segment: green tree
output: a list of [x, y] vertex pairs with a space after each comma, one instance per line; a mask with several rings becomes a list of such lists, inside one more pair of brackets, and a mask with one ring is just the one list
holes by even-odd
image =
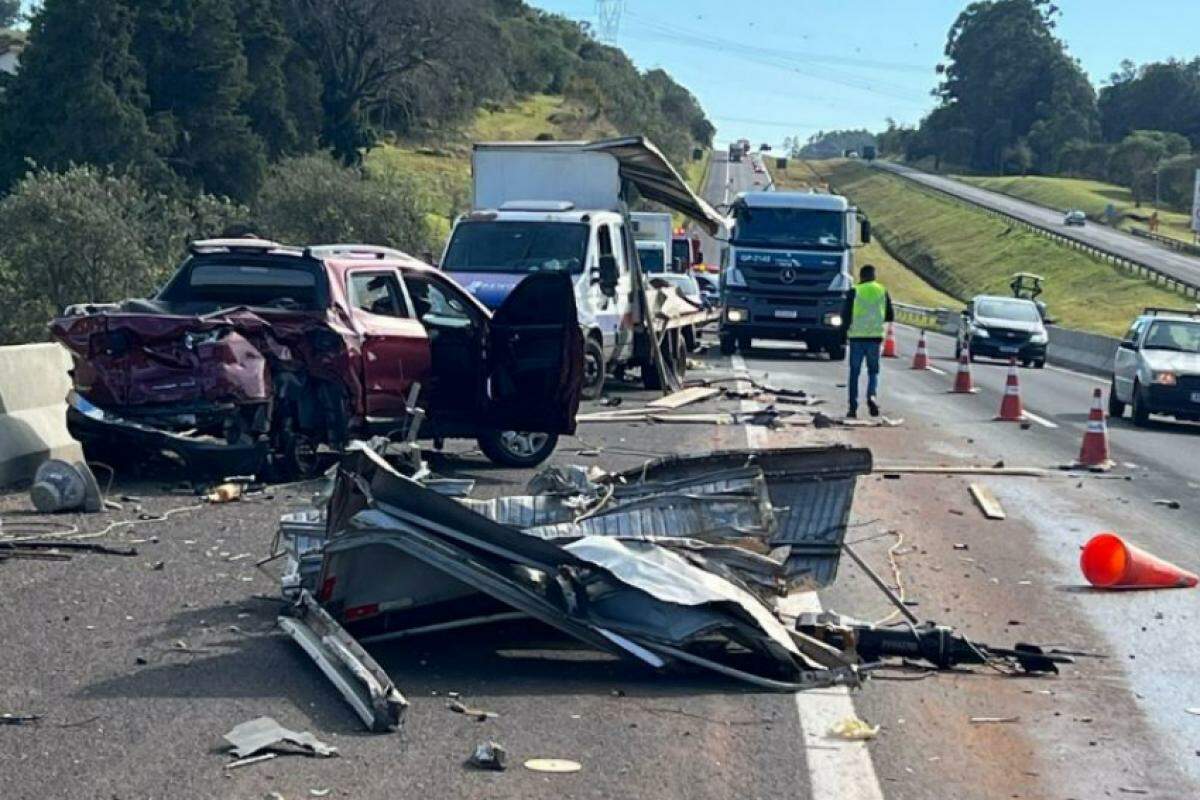
[[46, 323], [72, 303], [116, 301], [152, 292], [183, 255], [188, 240], [216, 235], [232, 221], [245, 218], [246, 210], [206, 195], [185, 203], [158, 192], [149, 192], [130, 175], [119, 175], [109, 169], [81, 165], [62, 172], [40, 171], [28, 173], [0, 203], [0, 305], [6, 312], [0, 316], [0, 343], [17, 343], [45, 339]]
[[254, 196], [266, 168], [265, 144], [253, 130], [244, 109], [253, 95], [231, 0], [143, 0], [138, 3], [138, 20], [134, 51], [146, 72], [152, 122], [169, 144], [169, 164], [190, 183], [212, 193], [243, 199]]
[[22, 16], [20, 0], [0, 0], [0, 29], [14, 27], [20, 20]]
[[[988, 0], [971, 3], [959, 16], [949, 32], [945, 53], [948, 62], [943, 71], [944, 78], [937, 90], [943, 114], [929, 116], [925, 124], [947, 130], [958, 127], [972, 132], [974, 141], [969, 166], [983, 170], [999, 169], [1006, 149], [1032, 134], [1039, 160], [1051, 161], [1054, 149], [1076, 134], [1092, 135], [1097, 123], [1094, 95], [1078, 63], [1068, 55], [1062, 42], [1053, 35], [1058, 10], [1049, 0]], [[928, 138], [926, 146], [936, 146], [937, 135]]]
[[1101, 90], [1099, 100], [1103, 137], [1109, 141], [1118, 142], [1136, 130], [1156, 130], [1176, 132], [1189, 138], [1193, 145], [1200, 146], [1200, 58], [1190, 62], [1172, 61], [1147, 64], [1136, 70], [1131, 62], [1123, 62], [1121, 71], [1110, 76], [1110, 85]]
[[161, 157], [162, 141], [149, 126], [145, 110], [148, 104], [144, 72], [131, 51], [135, 20], [127, 5], [119, 0], [48, 0], [32, 21], [27, 47], [22, 54], [22, 67], [5, 93], [5, 108], [0, 135], [0, 189], [8, 186], [25, 174], [27, 159], [49, 168], [64, 168], [75, 162], [137, 169], [159, 178], [169, 174]]
[[422, 188], [412, 180], [394, 173], [372, 177], [365, 176], [359, 168], [343, 166], [327, 155], [315, 154], [284, 160], [270, 167], [254, 207], [254, 217], [261, 234], [274, 239], [294, 244], [313, 244], [347, 242], [364, 242], [395, 247], [417, 255], [434, 244]]
[[[281, 20], [282, 8], [280, 0], [236, 0], [237, 25], [247, 69], [247, 79], [251, 88], [243, 103], [242, 109], [249, 118], [252, 128], [263, 140], [269, 157], [274, 160], [285, 154], [295, 154], [312, 149], [315, 144], [311, 120], [319, 113], [319, 89], [315, 84], [313, 75], [295, 75], [301, 65], [291, 60], [294, 45]], [[289, 93], [288, 78], [297, 78], [302, 82]]]
[[1128, 187], [1136, 204], [1140, 204], [1145, 198], [1153, 196], [1156, 186], [1155, 172], [1161, 162], [1173, 156], [1184, 155], [1190, 153], [1190, 143], [1179, 134], [1156, 131], [1135, 131], [1120, 142], [1113, 151], [1109, 166], [1109, 179]]

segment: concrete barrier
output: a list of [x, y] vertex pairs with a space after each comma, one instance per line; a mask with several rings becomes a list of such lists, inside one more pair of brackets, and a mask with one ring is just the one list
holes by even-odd
[[1048, 326], [1049, 341], [1048, 356], [1049, 363], [1105, 377], [1111, 376], [1114, 363], [1114, 355], [1120, 340], [1114, 337], [1052, 326]]
[[0, 347], [0, 487], [31, 478], [39, 465], [46, 459], [52, 457], [75, 461], [83, 458], [80, 446], [67, 432], [65, 425], [65, 399], [71, 384], [68, 372], [71, 365], [69, 354], [58, 345], [49, 343]]

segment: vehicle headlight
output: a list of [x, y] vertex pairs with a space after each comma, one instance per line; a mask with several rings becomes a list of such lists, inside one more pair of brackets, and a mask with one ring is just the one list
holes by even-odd
[[971, 328], [971, 336], [979, 338], [989, 338], [989, 334], [986, 328], [974, 325]]
[[1177, 377], [1176, 373], [1170, 371], [1154, 372], [1153, 375], [1153, 383], [1158, 385], [1169, 386], [1175, 386], [1177, 383]]
[[736, 267], [730, 267], [727, 271], [725, 278], [727, 286], [734, 287], [746, 288], [748, 284], [742, 272]]
[[825, 314], [824, 319], [825, 324], [831, 327], [837, 328], [842, 326], [843, 322], [843, 319], [840, 313], [833, 312]]
[[1046, 344], [1048, 341], [1048, 335], [1045, 333], [1034, 333], [1030, 338], [1031, 343], [1036, 344]]
[[726, 317], [729, 322], [734, 323], [746, 322], [749, 318], [749, 313], [747, 309], [739, 308], [729, 308], [726, 312]]

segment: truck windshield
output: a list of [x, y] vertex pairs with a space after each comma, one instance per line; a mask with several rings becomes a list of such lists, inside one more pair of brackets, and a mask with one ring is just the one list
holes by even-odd
[[442, 266], [447, 272], [486, 272], [516, 274], [543, 272], [582, 273], [586, 257], [589, 226], [579, 223], [504, 221], [473, 221], [460, 223], [455, 229]]
[[644, 271], [650, 273], [660, 273], [665, 271], [664, 255], [661, 248], [653, 247], [638, 247], [638, 253], [639, 261]]
[[735, 244], [768, 246], [779, 245], [795, 247], [844, 248], [844, 214], [836, 211], [823, 211], [807, 209], [769, 208], [756, 208], [740, 205], [735, 210], [736, 225], [733, 239]]

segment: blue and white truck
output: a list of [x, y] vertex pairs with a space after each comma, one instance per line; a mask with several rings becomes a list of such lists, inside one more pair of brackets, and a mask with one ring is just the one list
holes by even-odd
[[730, 240], [722, 250], [721, 293], [724, 309], [720, 325], [721, 352], [729, 356], [739, 348], [748, 351], [754, 338], [803, 342], [810, 352], [826, 352], [833, 361], [845, 358], [845, 335], [842, 316], [844, 300], [853, 283], [855, 248], [870, 241], [870, 223], [842, 196], [796, 191], [742, 192], [730, 207], [733, 224]]
[[[473, 210], [457, 219], [439, 265], [487, 306], [496, 308], [527, 275], [540, 272], [564, 272], [572, 276], [579, 319], [585, 337], [584, 398], [599, 397], [609, 372], [639, 367], [646, 388], [677, 388], [686, 368], [686, 331], [716, 319], [712, 311], [696, 309], [673, 289], [651, 287], [644, 279], [628, 204], [634, 197], [656, 202], [687, 217], [712, 234], [726, 231], [728, 221], [693, 192], [659, 150], [640, 136], [594, 142], [516, 142], [475, 144], [472, 158]], [[660, 215], [666, 222], [664, 248], [669, 248], [670, 215]]]

